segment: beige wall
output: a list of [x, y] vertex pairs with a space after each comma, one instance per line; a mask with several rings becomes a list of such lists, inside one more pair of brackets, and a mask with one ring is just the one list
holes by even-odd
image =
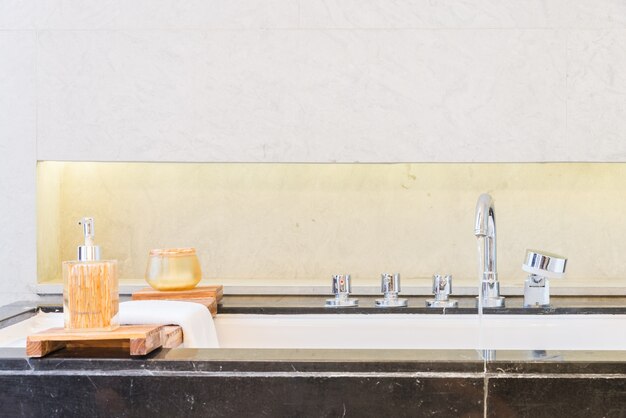
[[572, 281], [601, 278], [626, 281], [626, 221], [626, 164], [262, 164], [80, 163], [43, 162], [38, 167], [39, 282], [59, 280], [61, 260], [73, 259], [82, 234], [75, 222], [85, 214], [96, 217], [96, 236], [106, 258], [119, 259], [122, 280], [142, 279], [149, 248], [193, 246], [199, 250], [205, 277], [214, 281], [225, 279], [291, 279], [302, 282], [326, 284], [331, 273], [350, 272], [357, 280], [376, 277], [383, 271], [400, 271], [405, 278], [427, 277], [437, 272], [454, 274], [459, 279], [476, 277], [477, 253], [473, 228], [475, 201], [481, 192], [490, 192], [496, 201], [500, 279], [505, 283], [519, 282], [524, 276], [520, 267], [526, 248], [537, 248], [569, 256], [568, 276]]

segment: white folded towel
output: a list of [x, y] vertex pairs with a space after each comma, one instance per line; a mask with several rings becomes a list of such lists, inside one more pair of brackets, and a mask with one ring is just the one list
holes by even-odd
[[162, 300], [123, 301], [119, 306], [119, 316], [120, 324], [170, 324], [182, 326], [185, 348], [218, 348], [219, 344], [213, 319], [209, 310], [199, 303]]

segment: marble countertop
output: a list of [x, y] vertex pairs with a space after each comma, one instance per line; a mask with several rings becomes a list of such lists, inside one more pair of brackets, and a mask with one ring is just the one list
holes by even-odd
[[484, 360], [481, 352], [474, 350], [441, 350], [313, 349], [160, 349], [146, 356], [130, 358], [125, 350], [101, 348], [78, 348], [55, 352], [43, 358], [26, 358], [22, 348], [0, 348], [0, 371], [60, 372], [69, 371], [112, 373], [123, 371], [132, 374], [149, 375], [155, 372], [185, 372], [288, 373], [399, 373], [423, 373], [524, 374], [548, 373], [553, 374], [626, 374], [626, 353], [622, 351], [510, 350], [490, 351], [490, 360]]
[[[326, 283], [320, 284], [319, 280], [313, 281], [286, 279], [264, 279], [261, 284], [259, 280], [245, 279], [220, 279], [218, 283], [223, 285], [225, 294], [238, 295], [330, 295], [330, 280]], [[551, 295], [556, 296], [626, 296], [626, 280], [590, 278], [582, 280], [565, 278], [550, 280]], [[406, 296], [417, 295], [422, 295], [426, 296], [432, 294], [432, 278], [412, 278], [402, 277], [402, 294]], [[380, 295], [380, 278], [376, 277], [356, 280], [353, 279], [352, 287], [354, 295]], [[477, 295], [477, 281], [464, 278], [454, 278], [453, 293], [457, 296], [466, 296]], [[524, 277], [520, 277], [517, 282], [501, 281], [501, 293], [505, 296], [523, 296], [524, 284]], [[124, 280], [120, 282], [120, 293], [128, 295], [147, 286], [145, 280]], [[62, 294], [62, 283], [41, 283], [36, 286], [36, 292], [40, 295], [57, 295]], [[203, 281], [199, 285], [215, 285], [217, 281]]]
[[[459, 296], [451, 298], [459, 301], [459, 308], [425, 308], [425, 301], [432, 296], [408, 296], [408, 308], [376, 308], [374, 302], [381, 296], [358, 296], [360, 306], [356, 307], [337, 309], [331, 309], [324, 307], [324, 302], [330, 296], [298, 295], [226, 295], [220, 306], [219, 313], [252, 313], [267, 314], [290, 313], [294, 314], [301, 313], [389, 313], [462, 314], [474, 314], [477, 310], [475, 305], [476, 301], [475, 296]], [[598, 313], [626, 313], [626, 296], [556, 296], [551, 298], [551, 306], [546, 308], [523, 308], [523, 296], [509, 296], [506, 300], [506, 308], [502, 309], [494, 308], [484, 308], [485, 314], [498, 313], [525, 314], [575, 314]]]

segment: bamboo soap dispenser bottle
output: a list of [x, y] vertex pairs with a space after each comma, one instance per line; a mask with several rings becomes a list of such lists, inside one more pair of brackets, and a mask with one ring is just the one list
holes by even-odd
[[62, 262], [64, 282], [63, 301], [64, 323], [66, 331], [108, 331], [116, 329], [119, 325], [119, 301], [117, 267], [117, 260], [100, 260], [100, 247], [94, 244], [94, 218], [85, 217], [78, 222], [83, 228], [85, 243], [78, 247], [78, 260]]

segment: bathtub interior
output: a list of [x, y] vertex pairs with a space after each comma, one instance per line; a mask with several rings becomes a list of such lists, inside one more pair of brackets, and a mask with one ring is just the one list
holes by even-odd
[[[462, 349], [493, 350], [626, 350], [626, 333], [620, 331], [626, 328], [626, 315], [443, 315], [421, 314], [309, 314], [275, 315], [221, 314], [214, 319], [220, 348], [363, 349]], [[0, 347], [25, 347], [26, 336], [62, 324], [62, 313], [45, 313], [41, 312], [21, 322], [0, 329]]]

